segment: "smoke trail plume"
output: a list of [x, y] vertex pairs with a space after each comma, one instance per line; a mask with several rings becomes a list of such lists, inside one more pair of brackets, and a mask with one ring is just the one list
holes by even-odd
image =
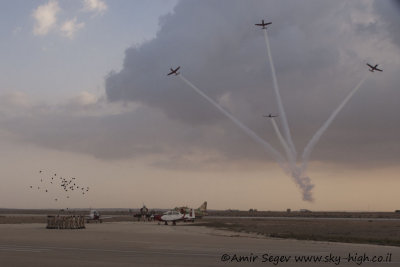
[[312, 194], [312, 190], [314, 186], [315, 185], [311, 184], [311, 179], [308, 177], [302, 177], [301, 174], [301, 168], [297, 167], [295, 159], [294, 159], [289, 147], [288, 146], [280, 132], [278, 127], [274, 119], [272, 117], [271, 120], [273, 127], [286, 153], [291, 171], [290, 175], [296, 184], [298, 185], [302, 192], [303, 198], [304, 201], [308, 201], [312, 202], [313, 200]]
[[311, 179], [308, 177], [301, 177], [300, 173], [298, 174], [293, 174], [292, 176], [301, 189], [303, 194], [303, 200], [306, 201], [313, 202], [312, 191], [312, 190], [314, 187], [315, 186], [311, 183]]
[[280, 153], [276, 150], [267, 142], [234, 117], [234, 116], [220, 106], [219, 104], [209, 97], [189, 81], [180, 73], [179, 77], [197, 93], [204, 98], [220, 111], [226, 116], [255, 141], [262, 145], [275, 159], [282, 168], [282, 169], [288, 173], [290, 173], [290, 171], [287, 167], [284, 159]]
[[272, 74], [274, 89], [277, 101], [282, 124], [285, 137], [287, 142], [283, 139], [276, 124], [274, 120], [272, 120], [274, 128], [286, 152], [290, 167], [291, 171], [290, 175], [302, 191], [304, 201], [313, 201], [312, 190], [314, 186], [311, 182], [311, 179], [308, 177], [302, 177], [302, 172], [300, 168], [296, 166], [297, 153], [291, 135], [285, 111], [282, 102], [274, 66], [268, 37], [266, 28], [264, 31], [264, 35], [267, 48], [267, 52], [270, 64]]
[[271, 121], [276, 134], [277, 134], [279, 140], [284, 149], [288, 160], [290, 164], [292, 171], [294, 166], [295, 168], [295, 161], [294, 159], [291, 151], [283, 137], [274, 119], [275, 118], [270, 118]]
[[368, 73], [346, 97], [340, 105], [338, 106], [327, 120], [314, 135], [304, 149], [302, 156], [302, 164], [301, 173], [305, 173], [307, 168], [308, 162], [312, 151], [314, 147], [319, 140], [322, 135], [327, 129], [332, 122], [345, 105], [351, 98], [366, 80]]
[[270, 66], [272, 74], [274, 89], [277, 100], [278, 106], [284, 132], [285, 137], [295, 159], [297, 158], [297, 153], [291, 137], [290, 129], [289, 128], [287, 119], [282, 102], [280, 94], [276, 75], [272, 57], [272, 53], [271, 53], [269, 41], [266, 28], [265, 30], [264, 28], [264, 35], [267, 48], [267, 53], [269, 58]]

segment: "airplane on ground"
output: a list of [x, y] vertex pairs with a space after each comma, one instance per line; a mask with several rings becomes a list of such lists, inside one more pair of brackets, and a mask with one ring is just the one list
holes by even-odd
[[186, 213], [184, 217], [184, 222], [194, 222], [196, 217], [195, 214], [195, 210], [193, 209], [191, 209], [190, 213]]
[[370, 67], [369, 71], [374, 72], [375, 71], [379, 71], [381, 72], [384, 71], [378, 68], [378, 64], [377, 64], [374, 66], [373, 66], [368, 63], [366, 65]]
[[270, 113], [269, 115], [265, 115], [262, 117], [275, 118], [273, 117], [277, 117], [280, 115], [273, 115]]
[[[207, 201], [205, 201], [201, 206], [196, 209], [195, 210], [195, 214], [196, 218], [202, 218], [202, 217], [207, 215]], [[192, 209], [186, 206], [181, 206], [183, 207], [175, 207], [175, 209], [174, 210], [178, 211], [182, 211], [182, 209], [185, 213], [190, 214]]]
[[194, 209], [192, 209], [190, 214], [182, 213], [180, 211], [172, 210], [166, 212], [162, 215], [156, 215], [154, 218], [154, 219], [165, 223], [163, 224], [168, 225], [168, 222], [172, 222], [175, 226], [177, 221], [193, 221], [194, 223], [195, 218], [195, 214]]
[[272, 24], [272, 22], [265, 23], [263, 19], [262, 22], [263, 23], [257, 24], [254, 25], [258, 26], [262, 26], [262, 29], [267, 29], [267, 27], [265, 26]]
[[145, 221], [149, 221], [153, 220], [154, 216], [154, 211], [149, 211], [149, 210], [143, 203], [143, 207], [139, 209], [139, 212], [134, 213], [133, 216], [135, 219], [136, 217], [138, 221], [142, 220]]
[[179, 66], [175, 69], [170, 68], [170, 73], [167, 74], [167, 76], [174, 74], [177, 75], [181, 74], [177, 71], [180, 69], [180, 66]]
[[99, 222], [102, 223], [104, 219], [109, 219], [113, 217], [105, 217], [101, 216], [99, 212], [96, 210], [90, 210], [90, 214], [86, 216], [86, 222], [88, 223], [92, 221], [93, 222], [97, 222], [95, 223]]

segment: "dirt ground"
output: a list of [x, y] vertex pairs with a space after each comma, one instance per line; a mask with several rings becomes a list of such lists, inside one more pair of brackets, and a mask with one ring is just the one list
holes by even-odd
[[[291, 239], [325, 241], [385, 245], [400, 246], [400, 226], [399, 213], [317, 213], [297, 214], [293, 213], [283, 218], [284, 213], [267, 212], [270, 218], [261, 217], [253, 218], [246, 213], [241, 214], [243, 218], [227, 216], [226, 213], [220, 214], [226, 216], [208, 216], [196, 221], [194, 224], [188, 223], [180, 223], [177, 225], [200, 225], [217, 229], [221, 229], [245, 233], [252, 233], [264, 236]], [[0, 224], [42, 223], [46, 225], [46, 215], [43, 210], [41, 212], [25, 214], [19, 213], [6, 214], [4, 213], [0, 215]], [[124, 215], [116, 213], [113, 218], [105, 220], [105, 222], [131, 222], [137, 220], [130, 215]], [[231, 215], [231, 211], [227, 214]]]
[[199, 221], [195, 225], [202, 225], [219, 229], [224, 229], [238, 232], [255, 233], [261, 235], [272, 237], [296, 239], [303, 240], [329, 241], [334, 242], [357, 243], [385, 245], [400, 246], [400, 220], [390, 220], [368, 219], [367, 220], [347, 219], [340, 220], [336, 219], [294, 219], [286, 220], [280, 219], [238, 218], [207, 218]]

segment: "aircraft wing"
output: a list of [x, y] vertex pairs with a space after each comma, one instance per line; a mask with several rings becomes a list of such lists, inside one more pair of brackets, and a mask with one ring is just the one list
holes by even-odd
[[371, 68], [375, 68], [373, 66], [367, 63], [366, 65], [367, 65]]
[[374, 69], [381, 72], [383, 71], [383, 70], [376, 68]]

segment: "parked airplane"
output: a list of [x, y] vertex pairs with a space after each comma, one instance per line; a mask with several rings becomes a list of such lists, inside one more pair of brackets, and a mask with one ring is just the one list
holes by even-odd
[[370, 67], [369, 71], [374, 72], [374, 71], [378, 71], [382, 72], [384, 70], [382, 70], [378, 68], [377, 69], [378, 65], [377, 63], [375, 66], [373, 66], [367, 63], [366, 65]]
[[167, 76], [174, 74], [177, 75], [181, 74], [177, 71], [180, 69], [180, 66], [179, 66], [175, 69], [170, 68], [170, 73], [167, 74]]
[[195, 217], [195, 213], [193, 209], [192, 209], [190, 214], [182, 213], [180, 211], [172, 210], [166, 212], [162, 215], [157, 215], [153, 218], [155, 218], [155, 220], [159, 220], [160, 222], [164, 222], [165, 225], [168, 225], [168, 222], [172, 222], [175, 226], [177, 221], [194, 221]]
[[149, 211], [149, 210], [143, 203], [143, 207], [141, 208], [140, 208], [139, 212], [133, 214], [134, 219], [135, 218], [137, 218], [138, 221], [142, 220], [143, 221], [149, 221], [153, 220], [154, 216], [154, 211]]
[[[196, 218], [202, 218], [202, 217], [207, 215], [207, 201], [205, 201], [201, 206], [196, 209], [195, 210], [195, 214]], [[183, 207], [175, 207], [175, 209], [174, 210], [183, 212], [182, 211], [182, 210], [186, 213], [188, 214], [191, 213], [191, 208], [190, 208], [186, 206], [181, 206]]]
[[93, 222], [97, 222], [95, 223], [99, 222], [102, 223], [104, 219], [109, 219], [113, 217], [105, 217], [101, 216], [99, 212], [96, 210], [90, 210], [90, 214], [86, 216], [86, 222], [88, 223], [92, 221]]
[[184, 222], [194, 222], [196, 217], [195, 214], [195, 210], [193, 209], [191, 209], [190, 213], [186, 213], [184, 217]]
[[278, 115], [273, 115], [270, 113], [269, 115], [265, 115], [262, 117], [275, 118], [273, 117], [278, 117]]
[[263, 19], [262, 22], [263, 23], [257, 24], [254, 25], [258, 26], [262, 26], [262, 29], [267, 29], [267, 27], [265, 26], [272, 24], [272, 22], [265, 23]]

